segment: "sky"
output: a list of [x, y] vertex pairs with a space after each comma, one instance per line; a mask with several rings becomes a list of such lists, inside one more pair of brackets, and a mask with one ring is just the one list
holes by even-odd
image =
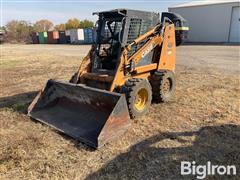
[[13, 20], [25, 20], [29, 22], [33, 23], [41, 19], [48, 19], [55, 24], [64, 23], [70, 18], [77, 18], [81, 20], [86, 19], [96, 21], [97, 17], [92, 15], [92, 12], [94, 12], [119, 8], [125, 8], [148, 11], [159, 12], [167, 11], [168, 7], [173, 5], [180, 4], [185, 2], [189, 2], [189, 0], [144, 0], [96, 0], [1, 0], [1, 25], [5, 25], [8, 21]]

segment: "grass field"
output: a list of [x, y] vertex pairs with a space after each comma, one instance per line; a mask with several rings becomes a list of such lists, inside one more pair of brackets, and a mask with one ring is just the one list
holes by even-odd
[[[0, 84], [1, 89], [0, 94], [0, 179], [114, 179], [180, 179], [180, 161], [194, 161], [198, 164], [205, 164], [208, 160], [215, 164], [231, 165], [235, 164], [240, 172], [240, 87], [239, 80], [240, 50], [239, 46], [183, 46], [178, 48], [176, 77], [177, 83], [175, 95], [171, 102], [162, 104], [153, 104], [148, 115], [132, 121], [132, 125], [125, 135], [117, 140], [106, 145], [101, 149], [95, 151], [88, 147], [42, 124], [32, 120], [26, 116], [26, 108], [49, 78], [67, 81], [77, 69], [81, 60], [88, 51], [91, 46], [49, 45], [1, 45]], [[213, 179], [220, 179], [216, 176], [212, 176]]]

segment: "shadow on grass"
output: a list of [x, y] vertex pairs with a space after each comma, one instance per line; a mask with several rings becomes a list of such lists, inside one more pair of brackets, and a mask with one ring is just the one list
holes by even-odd
[[[0, 97], [0, 109], [6, 108], [10, 108], [19, 113], [26, 114], [27, 114], [27, 111], [28, 107], [37, 95], [39, 91], [32, 91], [30, 92], [18, 94], [11, 96], [4, 97]], [[67, 140], [73, 142], [71, 143], [75, 144], [75, 147], [79, 149], [84, 149], [88, 151], [92, 151], [96, 150], [83, 144], [78, 141], [75, 140], [69, 136], [61, 132], [54, 129], [53, 129], [55, 132], [59, 134]], [[45, 124], [41, 122], [36, 120], [33, 118], [29, 117], [33, 122], [38, 123]]]
[[35, 97], [37, 95], [38, 91], [33, 91], [29, 92], [18, 94], [11, 96], [4, 97], [0, 97], [0, 109], [3, 108], [11, 108], [16, 111], [23, 113], [25, 113], [27, 112], [27, 108], [32, 101]]
[[[195, 161], [197, 165], [206, 165], [209, 160], [214, 165], [236, 165], [238, 177], [236, 176], [210, 176], [211, 179], [236, 179], [239, 177], [240, 159], [240, 126], [228, 124], [228, 125], [202, 127], [199, 131], [193, 132], [183, 132], [177, 133], [173, 132], [167, 133], [162, 133], [144, 140], [133, 146], [132, 146], [128, 152], [120, 154], [99, 170], [93, 173], [86, 178], [87, 180], [98, 179], [196, 179], [196, 176], [180, 176], [181, 161]], [[166, 144], [160, 144], [164, 142], [168, 142], [166, 148]]]

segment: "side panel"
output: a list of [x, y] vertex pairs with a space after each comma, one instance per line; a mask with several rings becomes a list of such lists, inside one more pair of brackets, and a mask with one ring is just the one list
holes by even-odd
[[127, 10], [126, 22], [124, 32], [123, 38], [122, 42], [124, 46], [130, 43], [138, 37], [144, 34], [155, 26], [159, 21], [159, 14], [150, 12], [137, 11], [133, 10]]
[[66, 38], [66, 36], [65, 31], [59, 31], [59, 41], [57, 41], [61, 44], [63, 44], [67, 43]]
[[231, 19], [232, 7], [237, 6], [239, 6], [239, 2], [234, 2], [236, 3], [226, 3], [216, 4], [197, 6], [188, 7], [170, 8], [169, 9], [170, 12], [174, 12], [179, 14], [184, 18], [186, 19], [190, 28], [189, 33], [188, 39], [185, 41], [189, 42], [200, 43], [198, 42], [205, 43], [219, 43], [228, 42], [229, 38], [229, 34]]
[[79, 42], [80, 41], [84, 41], [84, 30], [82, 29], [78, 29], [77, 32]]
[[175, 33], [175, 29], [173, 23], [172, 25], [166, 26], [165, 30], [164, 39], [163, 41], [161, 53], [159, 62], [158, 69], [165, 70], [175, 71], [176, 55], [176, 48]]
[[53, 31], [53, 38], [55, 39], [59, 39], [59, 32], [57, 31]]
[[32, 40], [33, 44], [38, 44], [39, 42], [39, 37], [37, 36], [39, 36], [37, 32], [33, 32], [32, 35]]
[[42, 44], [46, 44], [48, 40], [47, 33], [48, 32], [39, 32], [39, 43]]
[[78, 34], [77, 29], [71, 29], [70, 32], [70, 39], [71, 43], [76, 44], [78, 41], [78, 36], [77, 32]]
[[70, 30], [66, 30], [65, 32], [66, 36], [70, 36]]
[[232, 15], [231, 24], [230, 33], [229, 42], [236, 42], [240, 43], [240, 7], [233, 7], [232, 11]]
[[66, 30], [65, 33], [66, 38], [65, 36], [66, 39], [66, 43], [70, 43], [71, 42], [70, 37], [70, 30]]

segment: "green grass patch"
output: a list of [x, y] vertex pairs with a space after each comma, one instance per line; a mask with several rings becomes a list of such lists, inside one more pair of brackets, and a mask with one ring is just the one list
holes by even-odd
[[13, 108], [13, 110], [18, 112], [22, 112], [26, 111], [27, 107], [27, 104], [14, 104], [12, 108]]

